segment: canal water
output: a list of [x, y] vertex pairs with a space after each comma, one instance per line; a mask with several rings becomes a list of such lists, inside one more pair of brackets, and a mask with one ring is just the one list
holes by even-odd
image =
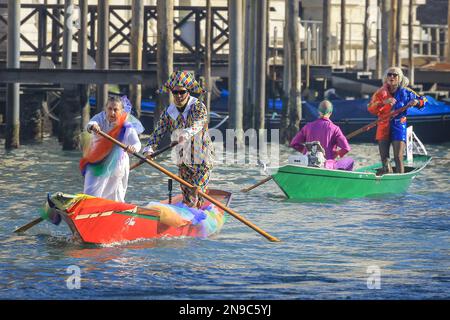
[[[12, 231], [36, 218], [48, 192], [78, 193], [82, 191], [83, 181], [78, 170], [79, 152], [63, 152], [55, 138], [46, 138], [42, 144], [28, 145], [10, 152], [0, 151], [0, 299], [216, 299], [220, 300], [237, 299], [450, 299], [450, 181], [449, 144], [427, 146], [429, 153], [436, 157], [412, 183], [407, 193], [392, 197], [348, 200], [335, 202], [303, 203], [286, 201], [275, 184], [270, 182], [246, 194], [238, 191], [265, 177], [255, 165], [230, 165], [214, 168], [210, 186], [234, 192], [232, 208], [265, 231], [281, 239], [281, 243], [272, 243], [231, 216], [219, 235], [209, 239], [179, 239], [135, 242], [108, 246], [85, 245], [72, 241], [67, 226], [56, 226], [44, 221], [20, 236]], [[130, 174], [127, 202], [142, 204], [167, 197], [167, 178], [149, 166], [144, 165]], [[378, 160], [376, 144], [353, 144], [352, 156], [362, 165]], [[166, 154], [159, 161], [175, 172]], [[286, 159], [290, 151], [283, 145], [280, 149], [282, 161]], [[80, 283], [74, 281], [73, 275], [79, 275]]]

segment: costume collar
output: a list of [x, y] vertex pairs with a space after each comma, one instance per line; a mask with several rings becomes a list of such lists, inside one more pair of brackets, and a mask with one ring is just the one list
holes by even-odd
[[[168, 108], [167, 111], [171, 118], [172, 117], [175, 121], [180, 113], [178, 110], [178, 109], [174, 103], [171, 103]], [[189, 111], [197, 98], [190, 96], [185, 109], [184, 110], [182, 114], [184, 119], [186, 121]]]

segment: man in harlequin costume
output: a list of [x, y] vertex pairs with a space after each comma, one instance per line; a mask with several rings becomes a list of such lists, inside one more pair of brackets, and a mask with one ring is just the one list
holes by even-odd
[[389, 154], [390, 145], [392, 144], [394, 153], [395, 169], [395, 173], [404, 173], [403, 154], [406, 144], [406, 133], [407, 123], [406, 118], [407, 110], [397, 115], [392, 119], [388, 118], [390, 113], [405, 106], [414, 106], [420, 109], [424, 107], [427, 101], [426, 98], [419, 95], [408, 87], [409, 81], [404, 75], [400, 67], [391, 67], [386, 70], [383, 79], [383, 86], [374, 93], [368, 107], [368, 111], [373, 114], [378, 116], [379, 120], [377, 126], [376, 139], [379, 144], [379, 150], [383, 168], [385, 173], [391, 173], [392, 169], [390, 165]]
[[[207, 108], [202, 102], [201, 98], [205, 92], [191, 73], [184, 71], [177, 71], [172, 73], [170, 77], [159, 90], [160, 93], [165, 92], [170, 92], [173, 96], [173, 102], [162, 112], [153, 132], [150, 137], [146, 146], [143, 151], [147, 156], [151, 156], [166, 132], [170, 132], [172, 141], [178, 141], [180, 149], [178, 155], [177, 164], [179, 168], [179, 176], [183, 179], [199, 189], [203, 192], [207, 192], [207, 188], [214, 159], [214, 151], [212, 142], [208, 132], [208, 123]], [[183, 196], [183, 203], [190, 207], [200, 208], [204, 202], [203, 198], [199, 197], [197, 189], [193, 190], [181, 184]], [[200, 94], [199, 99], [190, 95], [192, 93]]]

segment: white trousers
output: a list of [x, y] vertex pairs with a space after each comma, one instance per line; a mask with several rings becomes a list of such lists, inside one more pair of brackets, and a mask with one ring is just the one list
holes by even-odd
[[122, 159], [119, 160], [120, 164], [116, 168], [112, 175], [104, 177], [103, 176], [95, 177], [88, 165], [85, 176], [84, 185], [84, 193], [97, 197], [104, 198], [120, 202], [125, 202], [125, 197], [128, 184], [129, 168], [129, 159], [128, 155], [124, 154]]

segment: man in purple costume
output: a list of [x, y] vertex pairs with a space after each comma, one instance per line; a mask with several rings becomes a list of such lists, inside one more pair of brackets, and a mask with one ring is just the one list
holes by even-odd
[[[306, 155], [306, 149], [304, 145], [305, 142], [319, 141], [325, 151], [325, 155], [326, 160], [325, 164], [325, 168], [351, 171], [353, 169], [354, 161], [351, 157], [347, 157], [343, 158], [343, 156], [349, 152], [351, 148], [346, 138], [343, 134], [340, 128], [329, 119], [333, 111], [333, 106], [331, 102], [327, 100], [323, 100], [319, 105], [318, 109], [320, 117], [316, 120], [305, 125], [296, 135], [291, 142], [289, 146]], [[336, 160], [337, 156], [341, 159]]]

